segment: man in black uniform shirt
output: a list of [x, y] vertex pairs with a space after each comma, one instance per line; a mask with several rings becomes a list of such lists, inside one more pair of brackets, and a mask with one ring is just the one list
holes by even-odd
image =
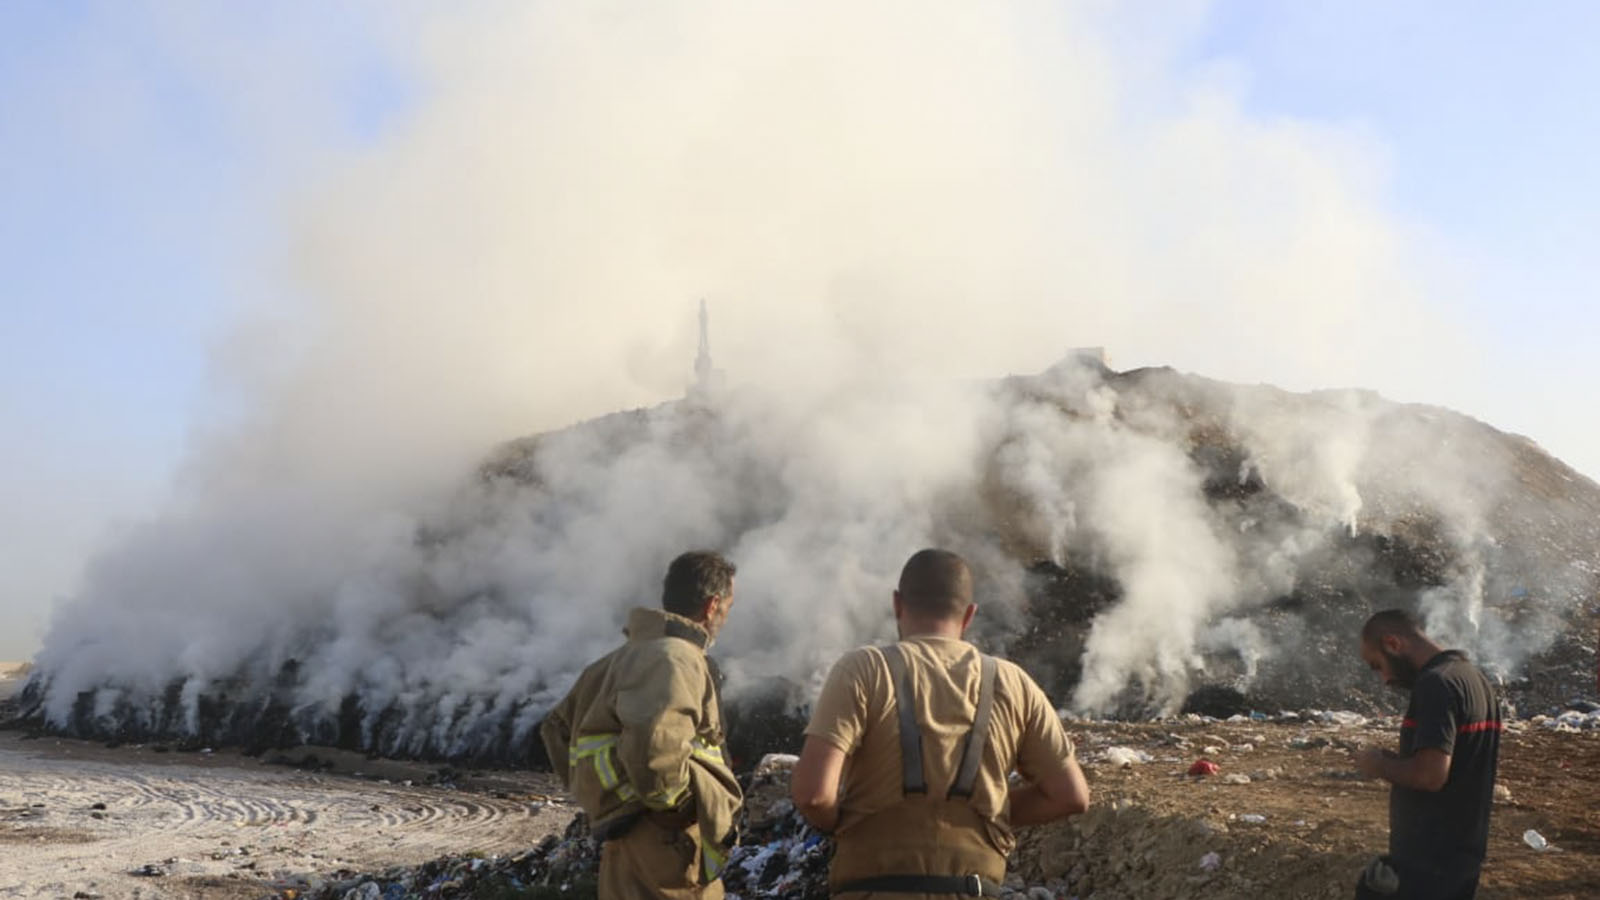
[[1429, 900], [1469, 900], [1474, 896], [1487, 844], [1488, 826], [1502, 723], [1498, 699], [1488, 678], [1458, 650], [1445, 650], [1424, 635], [1415, 616], [1400, 610], [1386, 610], [1373, 615], [1363, 627], [1361, 657], [1389, 686], [1410, 692], [1410, 702], [1401, 727], [1399, 752], [1363, 749], [1354, 759], [1361, 774], [1391, 782], [1389, 855], [1369, 865], [1358, 884], [1356, 898], [1425, 898]]

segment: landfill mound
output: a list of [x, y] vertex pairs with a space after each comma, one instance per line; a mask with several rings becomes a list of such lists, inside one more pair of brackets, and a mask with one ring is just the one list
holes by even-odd
[[[1354, 712], [1309, 710], [1228, 722], [1195, 715], [1151, 723], [1070, 723], [1095, 797], [1089, 813], [1019, 833], [1002, 896], [1026, 900], [1149, 898], [1338, 898], [1350, 896], [1356, 874], [1387, 842], [1387, 788], [1354, 776], [1349, 753], [1360, 746], [1391, 746], [1399, 723], [1393, 719], [1370, 720]], [[1509, 724], [1503, 747], [1489, 851], [1480, 898], [1588, 898], [1600, 890], [1600, 786], [1591, 775], [1600, 759], [1600, 707], [1590, 702], [1577, 709]], [[599, 852], [578, 814], [562, 836], [552, 835], [530, 852], [503, 857], [449, 856], [418, 866], [367, 872], [340, 871], [319, 877], [303, 896], [324, 900], [405, 900], [446, 897], [594, 897]], [[823, 900], [830, 842], [799, 819], [787, 797], [789, 757], [772, 755], [750, 775], [740, 845], [732, 855], [724, 886], [734, 900]], [[1203, 760], [1210, 775], [1190, 775]]]
[[[349, 614], [330, 612], [262, 633], [260, 646], [229, 661], [194, 652], [118, 670], [123, 635], [77, 620], [81, 634], [48, 642], [14, 710], [27, 723], [78, 736], [270, 748], [312, 743], [395, 756], [522, 764], [542, 758], [534, 727], [580, 667], [612, 645], [625, 607], [649, 599], [656, 564], [573, 568], [565, 561], [581, 550], [612, 542], [621, 560], [649, 559], [693, 544], [727, 548], [740, 566], [741, 607], [715, 651], [729, 675], [726, 695], [743, 766], [793, 734], [821, 669], [845, 647], [889, 636], [886, 593], [893, 569], [918, 542], [952, 547], [976, 563], [983, 610], [970, 637], [1023, 665], [1063, 707], [1121, 717], [1335, 707], [1373, 714], [1396, 709], [1356, 662], [1351, 637], [1371, 611], [1396, 605], [1419, 611], [1442, 642], [1464, 647], [1502, 681], [1507, 698], [1525, 714], [1554, 707], [1594, 685], [1600, 599], [1600, 487], [1525, 440], [1448, 410], [1391, 402], [1365, 391], [1290, 392], [1153, 369], [1118, 372], [1076, 356], [1045, 372], [962, 388], [981, 397], [958, 429], [972, 453], [950, 461], [937, 481], [893, 482], [893, 471], [838, 472], [855, 448], [896, 439], [884, 416], [917, 417], [918, 409], [881, 400], [841, 422], [774, 411], [768, 397], [701, 395], [511, 442], [493, 452], [447, 511], [420, 525], [383, 569], [352, 572], [328, 593], [332, 611], [353, 585], [380, 597], [383, 614], [341, 633]], [[202, 605], [172, 628], [209, 628]], [[848, 449], [820, 466], [815, 441]], [[884, 497], [850, 491], [889, 479]]]

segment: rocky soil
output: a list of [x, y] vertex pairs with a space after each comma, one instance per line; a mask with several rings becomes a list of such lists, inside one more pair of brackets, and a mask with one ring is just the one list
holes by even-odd
[[[1092, 811], [1064, 822], [1025, 831], [1010, 866], [1006, 896], [1029, 900], [1148, 898], [1340, 898], [1350, 896], [1357, 871], [1386, 845], [1387, 788], [1353, 775], [1350, 754], [1364, 745], [1392, 745], [1398, 722], [1364, 719], [1350, 712], [1228, 722], [1187, 719], [1143, 724], [1076, 723], [1073, 727], [1095, 796]], [[1505, 739], [1489, 855], [1479, 893], [1482, 899], [1600, 897], [1600, 713], [1513, 723]], [[336, 873], [312, 896], [332, 900], [463, 896], [592, 897], [596, 852], [577, 818], [561, 838], [552, 837], [534, 851], [501, 859], [445, 858], [423, 867]], [[825, 899], [826, 840], [802, 825], [788, 804], [783, 760], [770, 760], [751, 779], [745, 837], [725, 876], [730, 898]], [[1215, 764], [1215, 774], [1195, 777], [1187, 773], [1202, 759]], [[1528, 831], [1544, 841], [1543, 850], [1529, 845]]]

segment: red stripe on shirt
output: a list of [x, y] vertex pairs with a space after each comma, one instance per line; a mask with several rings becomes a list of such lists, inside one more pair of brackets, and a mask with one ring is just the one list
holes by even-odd
[[[1503, 723], [1496, 721], [1481, 721], [1460, 726], [1457, 730], [1458, 733], [1473, 733], [1487, 731], [1503, 731]], [[1416, 720], [1410, 718], [1405, 718], [1402, 722], [1402, 728], [1417, 728]]]

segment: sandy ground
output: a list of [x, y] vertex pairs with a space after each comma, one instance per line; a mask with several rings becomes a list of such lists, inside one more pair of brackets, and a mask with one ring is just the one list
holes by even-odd
[[[359, 755], [316, 750], [316, 763], [334, 763], [334, 770], [303, 769], [228, 753], [157, 752], [157, 745], [108, 748], [100, 744], [0, 731], [0, 897], [51, 898], [261, 898], [275, 895], [274, 882], [299, 874], [423, 861], [447, 852], [507, 852], [525, 849], [570, 820], [573, 811], [550, 793], [550, 776], [530, 773], [445, 773], [446, 785], [424, 783], [439, 767], [368, 760]], [[148, 865], [161, 874], [133, 874]]]

